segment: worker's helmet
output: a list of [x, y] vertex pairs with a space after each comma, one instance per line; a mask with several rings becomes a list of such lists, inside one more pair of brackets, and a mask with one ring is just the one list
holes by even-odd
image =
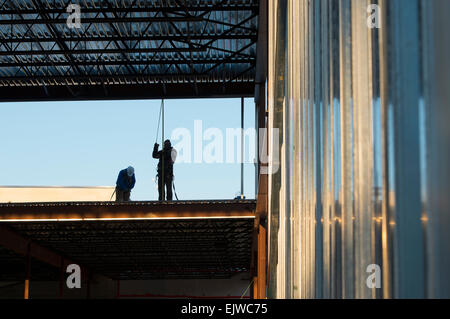
[[134, 175], [134, 168], [131, 166], [130, 165], [127, 169], [127, 175], [130, 177]]

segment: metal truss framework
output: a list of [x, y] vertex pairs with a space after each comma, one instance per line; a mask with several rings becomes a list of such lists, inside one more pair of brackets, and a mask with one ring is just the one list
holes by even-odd
[[2, 101], [35, 100], [114, 99], [139, 98], [163, 98], [249, 96], [253, 95], [254, 91], [258, 29], [259, 0], [203, 0], [191, 1], [169, 0], [90, 0], [81, 2], [81, 28], [69, 28], [67, 21], [70, 14], [65, 11], [70, 2], [65, 0], [1, 0], [0, 5], [0, 94]]
[[[54, 222], [15, 222], [7, 225], [11, 229], [36, 242], [57, 252], [61, 252], [87, 267], [95, 273], [103, 275], [113, 279], [128, 280], [161, 279], [212, 279], [229, 278], [238, 273], [250, 272], [253, 219], [215, 219], [164, 221], [159, 220], [111, 221], [100, 221], [78, 222], [74, 221]], [[49, 277], [50, 272], [40, 274], [40, 268], [34, 270], [36, 277]], [[58, 277], [49, 279], [58, 280]]]
[[87, 268], [90, 272], [103, 275], [113, 279], [156, 279], [229, 278], [237, 273], [251, 272], [252, 240], [256, 214], [256, 202], [249, 200], [239, 201], [146, 202], [117, 203], [113, 202], [0, 204], [0, 261], [5, 260], [3, 275], [0, 279], [19, 280], [23, 277], [23, 267], [17, 270], [17, 266], [24, 264], [24, 259], [12, 252], [24, 256], [26, 243], [31, 242], [34, 247], [42, 247], [31, 251], [31, 257], [37, 258], [31, 268], [32, 278], [44, 278], [48, 280], [58, 280], [57, 273], [54, 268], [59, 266], [59, 256], [72, 260]]

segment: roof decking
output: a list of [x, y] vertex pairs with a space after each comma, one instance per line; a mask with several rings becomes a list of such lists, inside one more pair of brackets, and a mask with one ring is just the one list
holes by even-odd
[[21, 241], [25, 243], [31, 240], [35, 247], [43, 247], [52, 251], [41, 256], [41, 248], [31, 252], [36, 264], [31, 268], [32, 278], [58, 280], [57, 262], [53, 261], [56, 256], [61, 256], [85, 267], [90, 271], [115, 279], [156, 279], [229, 278], [237, 273], [250, 271], [252, 236], [256, 205], [256, 201], [246, 200], [242, 201], [144, 202], [117, 203], [111, 202], [79, 203], [52, 203], [0, 204], [0, 231], [0, 241], [7, 249], [0, 249], [0, 260], [5, 262], [1, 280], [20, 280], [24, 276], [22, 267], [14, 266], [24, 264], [23, 250], [17, 248]]
[[251, 96], [254, 92], [259, 5], [257, 0], [202, 0], [190, 1], [168, 0], [87, 0], [81, 2], [81, 28], [69, 28], [67, 21], [69, 14], [65, 11], [70, 1], [11, 0], [0, 3], [0, 101], [44, 100], [119, 99], [218, 97]]

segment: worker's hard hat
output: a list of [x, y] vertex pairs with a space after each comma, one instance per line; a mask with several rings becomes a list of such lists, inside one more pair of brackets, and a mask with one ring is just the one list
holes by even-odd
[[131, 166], [130, 165], [127, 169], [127, 175], [130, 177], [134, 175], [134, 168]]

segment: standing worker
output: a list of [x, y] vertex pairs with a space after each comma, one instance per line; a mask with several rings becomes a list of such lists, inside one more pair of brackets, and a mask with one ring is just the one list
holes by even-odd
[[119, 202], [126, 201], [124, 202], [130, 201], [130, 197], [131, 191], [134, 188], [136, 180], [135, 178], [134, 169], [131, 165], [129, 167], [120, 171], [117, 179], [116, 186], [116, 201]]
[[164, 200], [163, 196], [164, 188], [166, 188], [166, 192], [165, 192], [167, 200], [170, 201], [172, 200], [173, 166], [175, 162], [177, 154], [176, 150], [172, 146], [170, 140], [165, 140], [163, 150], [159, 151], [158, 152], [159, 144], [155, 143], [152, 156], [154, 158], [159, 160], [157, 171], [158, 183], [159, 201]]

